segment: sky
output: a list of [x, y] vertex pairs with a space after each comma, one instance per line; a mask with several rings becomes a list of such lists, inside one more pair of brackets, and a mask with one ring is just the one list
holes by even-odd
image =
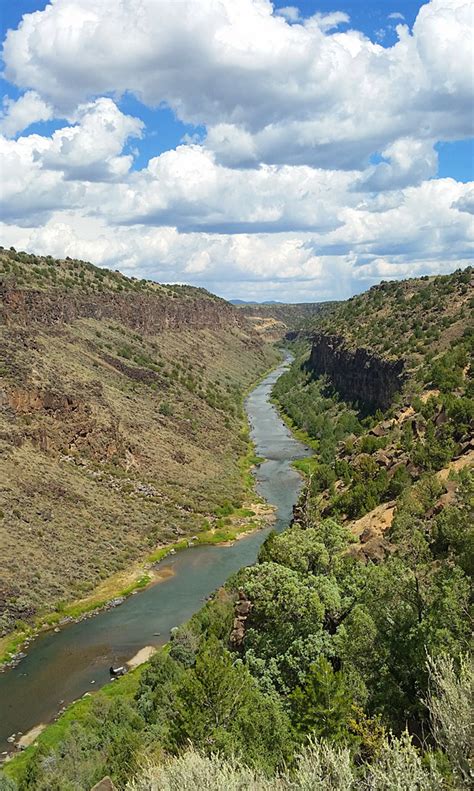
[[76, 257], [138, 277], [202, 286], [226, 298], [296, 302], [346, 298], [382, 280], [449, 272], [472, 263], [474, 228], [474, 137], [473, 5], [470, 0], [432, 0], [424, 4], [413, 0], [302, 0], [298, 3], [259, 0], [0, 0], [3, 49], [0, 110], [1, 244], [41, 254]]

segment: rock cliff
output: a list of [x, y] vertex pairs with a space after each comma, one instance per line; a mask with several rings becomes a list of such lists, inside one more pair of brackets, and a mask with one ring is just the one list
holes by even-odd
[[390, 405], [394, 396], [402, 387], [405, 377], [403, 360], [390, 361], [384, 359], [364, 348], [352, 349], [348, 347], [342, 337], [334, 335], [317, 334], [313, 338], [308, 367], [317, 375], [327, 375], [342, 397], [350, 401], [357, 402], [370, 410], [387, 409]]
[[143, 293], [83, 295], [75, 292], [28, 290], [4, 286], [0, 289], [0, 323], [8, 325], [27, 325], [36, 321], [49, 326], [59, 323], [70, 323], [77, 319], [114, 320], [140, 333], [155, 334], [165, 330], [198, 329], [217, 329], [224, 327], [243, 325], [246, 321], [245, 317], [234, 308], [223, 300], [213, 299], [204, 295], [182, 299], [159, 295]]

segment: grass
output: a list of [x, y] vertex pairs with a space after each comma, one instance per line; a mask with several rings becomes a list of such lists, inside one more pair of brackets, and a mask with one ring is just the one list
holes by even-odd
[[37, 630], [33, 627], [22, 627], [7, 635], [0, 638], [0, 665], [4, 664], [10, 661], [15, 654], [20, 650], [26, 640], [35, 634]]
[[41, 631], [55, 626], [66, 618], [74, 620], [78, 620], [81, 616], [104, 607], [114, 598], [125, 598], [135, 591], [145, 588], [153, 580], [149, 574], [143, 574], [124, 588], [114, 587], [112, 580], [107, 581], [108, 592], [107, 596], [96, 594], [83, 601], [77, 601], [63, 607], [57, 612], [46, 614], [36, 619], [33, 625], [23, 627], [11, 634], [0, 639], [0, 665], [9, 662], [19, 650], [27, 639], [35, 636]]
[[[247, 430], [246, 438], [247, 440], [247, 452], [239, 459], [239, 469], [245, 492], [249, 493], [250, 491], [254, 492], [255, 482], [252, 470], [255, 466], [265, 461], [264, 457], [257, 456], [252, 442], [251, 441]], [[256, 496], [257, 501], [260, 499]]]
[[173, 550], [176, 552], [185, 549], [189, 546], [189, 539], [183, 539], [183, 540], [168, 545], [164, 547], [161, 547], [149, 555], [148, 554], [147, 561], [148, 563], [155, 564], [159, 562], [169, 555]]
[[319, 442], [302, 429], [298, 427], [290, 417], [286, 414], [277, 400], [272, 397], [271, 402], [277, 409], [280, 417], [295, 437], [297, 439], [310, 448], [317, 451], [319, 447]]
[[317, 456], [313, 456], [308, 458], [300, 459], [296, 460], [292, 462], [292, 466], [300, 472], [305, 476], [308, 477], [314, 473], [319, 463]]
[[[197, 544], [217, 544], [235, 540], [238, 535], [254, 530], [261, 526], [253, 521], [238, 525], [229, 525], [224, 528], [216, 528], [202, 533], [197, 536]], [[249, 513], [255, 513], [249, 510]]]

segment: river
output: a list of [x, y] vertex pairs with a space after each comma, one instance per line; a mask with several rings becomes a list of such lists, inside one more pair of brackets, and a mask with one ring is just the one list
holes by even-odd
[[[195, 546], [162, 560], [159, 569], [172, 568], [173, 575], [126, 600], [121, 606], [100, 613], [94, 617], [41, 635], [32, 643], [25, 658], [15, 667], [0, 675], [0, 752], [11, 748], [6, 739], [13, 733], [26, 732], [38, 724], [50, 722], [62, 707], [87, 692], [93, 691], [110, 681], [109, 666], [123, 664], [145, 646], [159, 646], [168, 641], [171, 628], [184, 622], [201, 607], [209, 594], [224, 583], [229, 576], [240, 568], [254, 563], [260, 546], [269, 532], [268, 528], [253, 533], [229, 546]], [[288, 360], [267, 376], [248, 396], [245, 405], [257, 454], [267, 459], [254, 471], [257, 492], [277, 508], [275, 530], [280, 531], [288, 526], [301, 484], [301, 478], [291, 465], [293, 460], [310, 455], [310, 450], [293, 437], [270, 402], [269, 397], [274, 383], [287, 367]]]

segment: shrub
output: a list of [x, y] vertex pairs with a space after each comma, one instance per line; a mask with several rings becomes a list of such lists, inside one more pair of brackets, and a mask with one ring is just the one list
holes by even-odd
[[437, 743], [449, 756], [456, 779], [468, 787], [473, 778], [474, 754], [474, 732], [472, 714], [474, 706], [474, 665], [472, 657], [460, 657], [459, 675], [455, 671], [454, 662], [451, 657], [444, 655], [435, 660], [429, 656], [428, 663], [430, 682], [430, 691], [426, 703], [430, 713], [433, 734]]

